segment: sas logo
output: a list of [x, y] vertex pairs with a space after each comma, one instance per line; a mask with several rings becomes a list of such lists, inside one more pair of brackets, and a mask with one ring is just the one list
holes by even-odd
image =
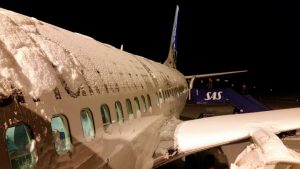
[[222, 93], [224, 92], [220, 91], [218, 92], [207, 92], [206, 94], [206, 98], [204, 100], [208, 101], [209, 100], [221, 100], [222, 98]]

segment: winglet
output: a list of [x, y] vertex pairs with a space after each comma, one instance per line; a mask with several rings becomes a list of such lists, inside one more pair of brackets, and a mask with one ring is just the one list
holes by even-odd
[[165, 62], [163, 63], [168, 66], [176, 69], [176, 65], [177, 49], [176, 38], [177, 28], [178, 14], [179, 10], [179, 6], [177, 4], [176, 8], [174, 20], [173, 26], [171, 39], [169, 51], [168, 56]]

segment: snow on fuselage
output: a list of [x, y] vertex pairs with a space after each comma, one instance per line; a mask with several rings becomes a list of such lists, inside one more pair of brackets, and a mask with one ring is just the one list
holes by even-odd
[[40, 169], [47, 168], [115, 168], [130, 169], [151, 168], [153, 162], [152, 155], [159, 141], [159, 131], [165, 120], [173, 116], [178, 116], [183, 108], [187, 94], [187, 85], [183, 75], [176, 70], [142, 57], [125, 52], [80, 34], [68, 31], [26, 16], [2, 9], [0, 9], [0, 112], [1, 134], [6, 136], [0, 140], [0, 157], [4, 168], [14, 168], [18, 165], [30, 165]]

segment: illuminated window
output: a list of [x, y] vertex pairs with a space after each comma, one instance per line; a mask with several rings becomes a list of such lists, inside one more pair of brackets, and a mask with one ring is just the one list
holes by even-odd
[[103, 104], [102, 106], [101, 104], [101, 113], [102, 117], [103, 125], [105, 129], [108, 128], [111, 123], [111, 118], [109, 108], [107, 104]]
[[133, 118], [133, 112], [131, 102], [129, 99], [126, 99], [126, 103], [127, 113], [128, 113], [129, 119]]
[[119, 123], [123, 123], [124, 121], [124, 116], [121, 104], [119, 101], [116, 101], [115, 103], [115, 107], [117, 115], [117, 120]]
[[144, 96], [142, 94], [141, 99], [142, 97], [142, 102], [143, 112], [146, 112], [146, 101]]
[[85, 138], [89, 139], [89, 140], [94, 138], [95, 134], [94, 124], [92, 114], [90, 110], [88, 109], [83, 109], [81, 112], [81, 120], [82, 124], [83, 132]]
[[148, 104], [147, 103], [148, 109], [149, 109], [153, 108], [152, 107], [151, 99], [149, 94], [147, 94], [147, 98]]
[[54, 116], [51, 121], [51, 125], [53, 137], [54, 139], [56, 152], [60, 155], [62, 155], [66, 153], [72, 149], [72, 145], [71, 143], [69, 127], [68, 123], [66, 119], [63, 115], [56, 115], [58, 116]]
[[140, 106], [139, 101], [137, 97], [135, 97], [134, 100], [135, 107], [136, 113], [139, 111], [140, 111]]
[[34, 142], [32, 142], [32, 138], [29, 130], [26, 125], [18, 125], [16, 126], [10, 127], [6, 130], [5, 137], [6, 141], [6, 145], [9, 155], [11, 166], [12, 169], [22, 169], [24, 168], [33, 169], [35, 165], [36, 158], [33, 152], [34, 150]]
[[156, 101], [158, 106], [160, 106], [158, 93], [156, 91], [155, 95], [156, 93], [156, 99], [157, 97]]
[[159, 91], [159, 97], [160, 105], [163, 101], [163, 98], [162, 91]]

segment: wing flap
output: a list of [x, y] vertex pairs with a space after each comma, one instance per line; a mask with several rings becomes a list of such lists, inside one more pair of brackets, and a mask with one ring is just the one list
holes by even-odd
[[299, 154], [287, 148], [279, 138], [278, 136], [277, 136], [271, 131], [263, 129], [258, 129], [251, 134], [251, 137], [253, 141], [260, 149], [263, 152], [264, 156], [264, 163], [267, 164], [275, 164], [279, 162], [292, 163], [300, 164], [300, 159]]

